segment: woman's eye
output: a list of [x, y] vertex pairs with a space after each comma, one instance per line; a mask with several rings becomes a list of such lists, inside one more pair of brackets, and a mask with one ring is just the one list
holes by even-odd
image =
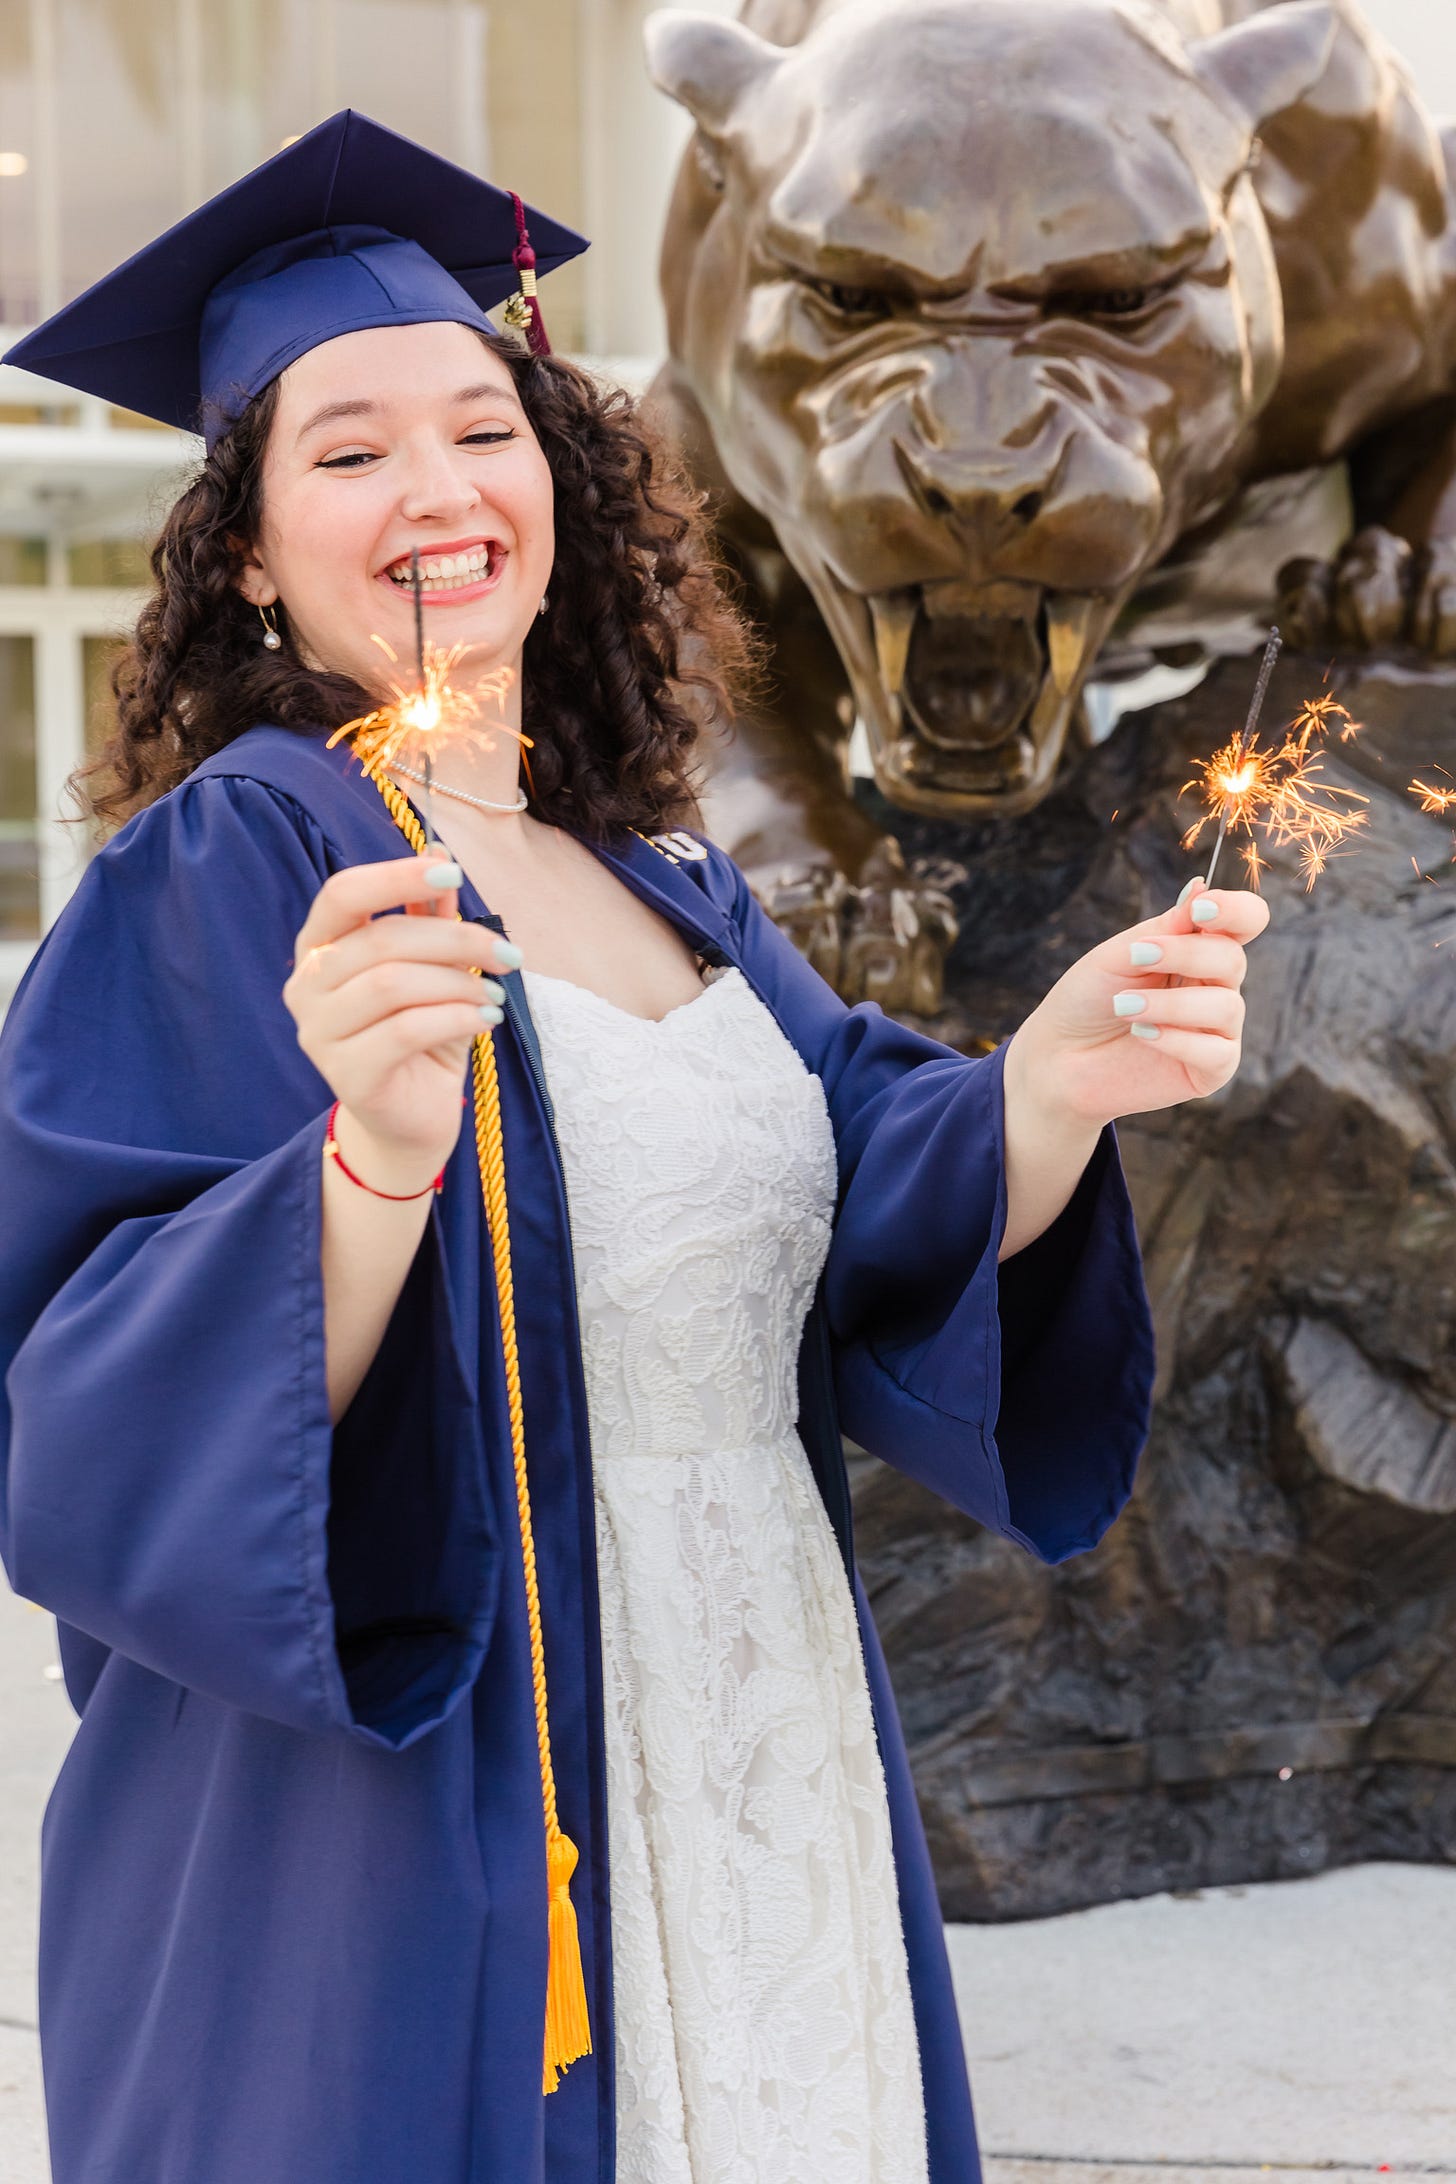
[[[378, 459], [377, 455], [370, 451], [352, 451], [320, 462], [318, 467], [330, 469], [351, 469]], [[493, 444], [514, 440], [517, 436], [514, 428], [494, 431], [484, 430], [462, 436], [462, 444]]]

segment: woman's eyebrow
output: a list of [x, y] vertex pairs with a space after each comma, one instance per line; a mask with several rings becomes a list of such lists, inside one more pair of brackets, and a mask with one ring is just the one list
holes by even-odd
[[[298, 430], [295, 444], [320, 426], [346, 418], [373, 415], [381, 406], [367, 399], [337, 400], [325, 405], [311, 415]], [[484, 382], [461, 390], [451, 398], [452, 406], [459, 406], [496, 398], [509, 402], [520, 408], [519, 398], [512, 389], [502, 387], [494, 382]]]
[[520, 400], [513, 387], [503, 387], [495, 382], [485, 382], [462, 389], [453, 399], [455, 405], [463, 405], [496, 398], [512, 403], [518, 408], [522, 407]]
[[376, 411], [378, 405], [366, 399], [337, 401], [323, 406], [315, 412], [301, 425], [296, 436], [296, 444], [312, 431], [322, 425], [342, 418], [369, 415]]

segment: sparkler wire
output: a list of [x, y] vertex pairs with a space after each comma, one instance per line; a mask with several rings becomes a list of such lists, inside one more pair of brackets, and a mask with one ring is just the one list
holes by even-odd
[[[1282, 634], [1277, 627], [1271, 627], [1242, 738], [1244, 750], [1248, 749], [1258, 728], [1275, 666], [1282, 648]], [[1205, 888], [1211, 887], [1214, 873], [1228, 829], [1233, 803], [1232, 797], [1225, 797], [1217, 835], [1205, 880]]]
[[[422, 597], [422, 579], [418, 547], [411, 547], [410, 568], [414, 607], [418, 683], [421, 690], [427, 686]], [[424, 811], [427, 848], [433, 849], [437, 840], [433, 808], [433, 771], [430, 747], [427, 740], [423, 747]]]

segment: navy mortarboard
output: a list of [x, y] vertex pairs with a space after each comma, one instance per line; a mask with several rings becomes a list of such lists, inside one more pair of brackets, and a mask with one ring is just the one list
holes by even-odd
[[9, 350], [3, 360], [181, 429], [203, 431], [210, 450], [255, 395], [301, 354], [342, 333], [391, 324], [454, 321], [491, 333], [487, 310], [511, 297], [505, 317], [523, 330], [536, 354], [549, 350], [535, 292], [537, 272], [549, 272], [587, 249], [587, 239], [505, 191], [351, 110], [343, 110], [231, 185], [80, 295]]

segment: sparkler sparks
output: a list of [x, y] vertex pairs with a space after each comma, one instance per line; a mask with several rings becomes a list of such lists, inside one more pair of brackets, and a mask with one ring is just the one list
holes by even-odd
[[[425, 637], [419, 556], [417, 548], [409, 556], [414, 597], [417, 680], [412, 687], [392, 683], [392, 701], [342, 725], [328, 740], [329, 747], [348, 736], [366, 774], [381, 775], [396, 763], [418, 756], [426, 785], [423, 803], [427, 846], [433, 849], [436, 839], [433, 815], [433, 761], [437, 750], [471, 737], [490, 745], [493, 731], [475, 727], [482, 706], [491, 701], [499, 708], [514, 678], [512, 669], [504, 666], [475, 681], [469, 690], [456, 689], [449, 678], [468, 647], [460, 643], [446, 650]], [[499, 719], [494, 725], [517, 740], [524, 756], [533, 740]], [[371, 637], [394, 665], [399, 655], [382, 636]]]
[[1309, 890], [1335, 851], [1368, 822], [1368, 798], [1323, 778], [1322, 761], [1328, 736], [1338, 724], [1341, 742], [1357, 734], [1359, 725], [1330, 692], [1306, 702], [1277, 745], [1265, 746], [1258, 739], [1259, 712], [1278, 649], [1278, 632], [1273, 632], [1247, 724], [1207, 761], [1197, 761], [1195, 775], [1180, 793], [1197, 792], [1208, 807], [1182, 837], [1184, 848], [1191, 848], [1215, 819], [1220, 827], [1206, 882], [1210, 883], [1224, 837], [1241, 832], [1251, 837], [1241, 851], [1249, 884], [1256, 889], [1265, 864], [1254, 836], [1257, 828], [1272, 847], [1295, 847]]
[[[391, 701], [341, 726], [329, 739], [330, 746], [348, 736], [366, 771], [383, 771], [397, 760], [434, 752], [471, 734], [484, 701], [502, 698], [511, 681], [511, 670], [503, 668], [468, 690], [455, 689], [449, 678], [466, 649], [459, 644], [445, 650], [426, 638], [418, 681], [411, 687], [393, 682]], [[399, 658], [383, 638], [372, 639], [395, 664]]]
[[1333, 723], [1340, 722], [1340, 741], [1348, 741], [1359, 732], [1359, 725], [1344, 706], [1327, 691], [1315, 699], [1306, 701], [1290, 731], [1302, 753], [1306, 751], [1315, 736], [1327, 736]]
[[[1409, 785], [1409, 792], [1419, 798], [1423, 812], [1437, 816], [1444, 816], [1456, 809], [1456, 784], [1448, 790], [1423, 782], [1417, 776]], [[1435, 771], [1445, 773], [1445, 768], [1437, 767]]]

